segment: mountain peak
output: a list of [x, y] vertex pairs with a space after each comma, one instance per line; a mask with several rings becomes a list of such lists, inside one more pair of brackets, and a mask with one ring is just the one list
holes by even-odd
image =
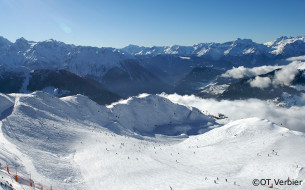
[[254, 42], [250, 39], [245, 39], [237, 38], [237, 39], [233, 41], [233, 43], [242, 44], [252, 43]]
[[136, 48], [140, 47], [140, 46], [132, 44], [130, 44], [127, 46], [123, 48], [128, 48], [126, 47], [131, 48]]
[[282, 36], [278, 38], [274, 41], [273, 40], [273, 44], [281, 43], [287, 41], [291, 41], [292, 42], [298, 39], [302, 38], [303, 37], [298, 37], [286, 36]]
[[54, 43], [58, 42], [60, 42], [52, 38], [44, 41], [45, 42], [56, 42]]
[[291, 37], [286, 36], [282, 36], [278, 38], [275, 40], [277, 41], [285, 40], [293, 37], [289, 36]]
[[21, 37], [22, 38], [17, 39], [14, 44], [14, 45], [23, 50], [27, 49], [30, 45], [29, 43], [25, 38]]
[[19, 38], [18, 38], [15, 43], [20, 43], [29, 42], [23, 37]]
[[8, 45], [12, 43], [7, 39], [1, 36], [0, 37], [0, 44], [1, 46], [4, 45]]
[[137, 45], [131, 44], [129, 44], [129, 45], [121, 49], [122, 50], [128, 53], [129, 54], [133, 54], [135, 52], [139, 52], [143, 50], [144, 49], [146, 48], [142, 46], [141, 47]]

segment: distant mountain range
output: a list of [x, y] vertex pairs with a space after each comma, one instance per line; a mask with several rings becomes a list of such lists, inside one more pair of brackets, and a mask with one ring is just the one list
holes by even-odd
[[[171, 46], [164, 46], [142, 47], [134, 45], [130, 45], [121, 49], [109, 48], [102, 48], [83, 46], [78, 46], [67, 44], [54, 40], [48, 40], [41, 42], [28, 41], [23, 38], [18, 39], [13, 43], [0, 36], [0, 64], [3, 66], [25, 66], [34, 69], [64, 69], [81, 76], [91, 75], [94, 76], [99, 76], [103, 75], [113, 67], [121, 67], [120, 62], [124, 60], [134, 59], [153, 57], [160, 55], [173, 55], [177, 56], [181, 59], [188, 60], [193, 57], [202, 58], [209, 60], [230, 60], [230, 57], [249, 57], [253, 58], [252, 63], [256, 62], [255, 58], [262, 56], [271, 59], [276, 59], [299, 56], [305, 54], [305, 37], [280, 37], [274, 41], [263, 44], [256, 43], [249, 39], [239, 39], [223, 43], [201, 43], [191, 46], [181, 46], [177, 45]], [[234, 66], [234, 61], [232, 61]]]
[[130, 45], [121, 49], [122, 50], [132, 55], [137, 55], [141, 56], [145, 55], [153, 56], [166, 54], [184, 56], [188, 56], [207, 57], [215, 59], [219, 59], [225, 56], [233, 56], [254, 55], [277, 56], [292, 56], [303, 55], [305, 52], [305, 37], [288, 37], [284, 36], [279, 38], [274, 41], [261, 44], [253, 42], [251, 39], [241, 39], [239, 38], [235, 40], [223, 43], [202, 43], [196, 44], [192, 46], [181, 46], [177, 45], [171, 46], [164, 46], [142, 47], [134, 45]]
[[164, 46], [142, 47], [134, 45], [130, 45], [121, 49], [78, 46], [67, 44], [54, 40], [48, 40], [40, 42], [35, 42], [20, 38], [14, 43], [0, 36], [0, 89], [2, 93], [23, 92], [29, 92], [37, 90], [51, 91], [54, 95], [61, 96], [77, 94], [84, 94], [102, 104], [110, 103], [122, 97], [127, 97], [145, 92], [154, 94], [164, 92], [171, 93], [175, 92], [185, 94], [200, 93], [203, 88], [222, 74], [233, 67], [243, 66], [249, 68], [265, 65], [284, 65], [288, 63], [287, 58], [305, 55], [305, 37], [281, 37], [273, 41], [262, 44], [256, 43], [249, 39], [238, 39], [223, 43], [201, 43], [190, 46]]

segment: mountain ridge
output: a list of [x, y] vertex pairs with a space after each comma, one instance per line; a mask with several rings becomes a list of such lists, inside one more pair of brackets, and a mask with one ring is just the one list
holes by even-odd
[[[33, 45], [44, 43], [52, 42], [53, 43], [60, 44], [72, 47], [89, 47], [99, 49], [105, 49], [122, 50], [132, 55], [145, 55], [174, 54], [183, 55], [192, 54], [200, 56], [205, 52], [199, 48], [214, 46], [220, 48], [229, 45], [233, 46], [243, 44], [253, 44], [261, 46], [271, 47], [274, 45], [282, 43], [292, 43], [296, 41], [305, 41], [305, 36], [295, 36], [297, 37], [289, 36], [282, 36], [272, 41], [267, 42], [263, 43], [259, 43], [255, 42], [251, 39], [243, 38], [245, 39], [237, 38], [237, 39], [220, 43], [221, 42], [209, 42], [197, 43], [193, 45], [182, 45], [174, 44], [176, 45], [153, 46], [142, 46], [131, 44], [122, 48], [103, 47], [99, 47], [82, 45], [77, 45], [66, 43], [52, 39], [37, 42], [33, 41], [29, 41], [22, 37], [15, 40], [15, 42], [11, 42], [2, 36], [0, 36], [0, 46], [6, 45], [7, 46], [17, 43], [24, 42], [33, 43]], [[179, 49], [182, 49], [183, 51], [179, 53]], [[250, 51], [244, 53], [252, 53]], [[150, 48], [151, 52], [148, 51]], [[189, 51], [192, 49], [194, 51]]]
[[104, 47], [77, 46], [72, 44], [67, 44], [52, 39], [39, 42], [29, 41], [23, 38], [19, 38], [13, 43], [3, 37], [0, 36], [0, 65], [7, 67], [14, 67], [25, 66], [31, 69], [64, 69], [81, 76], [91, 75], [100, 77], [106, 74], [112, 67], [121, 67], [120, 62], [126, 60], [135, 60], [139, 57], [154, 57], [160, 55], [171, 55], [180, 57], [182, 59], [190, 59], [194, 57], [206, 58], [212, 60], [228, 60], [232, 62], [238, 62], [235, 57], [243, 57], [254, 63], [262, 57], [265, 59], [294, 57], [296, 56], [305, 55], [305, 37], [281, 37], [273, 41], [262, 44], [254, 42], [250, 39], [237, 39], [232, 41], [221, 43], [199, 43], [192, 46], [182, 46], [178, 45], [168, 46], [155, 46], [149, 47], [130, 45], [120, 49], [116, 48]]
[[[305, 43], [305, 37], [292, 37], [282, 36], [273, 41], [268, 42], [264, 43], [257, 43], [249, 39], [244, 39], [238, 38], [235, 40], [222, 43], [208, 42], [210, 43], [198, 43], [191, 46], [182, 46], [178, 45], [166, 46], [157, 46], [147, 47], [134, 45], [132, 44], [121, 49], [132, 55], [152, 55], [154, 56], [162, 54], [189, 55], [201, 56], [210, 56], [215, 59], [217, 59], [225, 55], [237, 56], [243, 54], [263, 54], [276, 55], [280, 54], [283, 50], [282, 46], [279, 45], [283, 44], [287, 45], [298, 41], [302, 41], [300, 42]], [[241, 45], [240, 49], [237, 48]]]
[[[68, 44], [52, 39], [39, 42], [29, 41], [24, 38], [19, 38], [13, 43], [0, 36], [0, 82], [4, 83], [11, 82], [9, 86], [11, 92], [21, 92], [26, 91], [27, 77], [23, 82], [22, 91], [16, 90], [16, 81], [9, 78], [20, 78], [17, 73], [27, 76], [29, 71], [50, 70], [55, 71], [64, 70], [81, 77], [85, 80], [89, 79], [96, 82], [102, 88], [122, 97], [127, 97], [136, 95], [140, 93], [158, 93], [165, 92], [170, 93], [196, 68], [213, 68], [212, 71], [223, 72], [234, 67], [243, 66], [249, 68], [265, 65], [283, 65], [288, 64], [287, 58], [305, 55], [305, 37], [281, 37], [273, 41], [262, 44], [254, 42], [250, 39], [239, 39], [223, 43], [199, 43], [192, 46], [163, 46], [143, 47], [132, 45], [119, 49], [108, 47], [103, 47], [77, 46], [72, 44]], [[201, 80], [208, 81], [203, 71], [190, 77], [187, 81], [192, 83], [194, 87], [198, 84], [203, 85]], [[43, 86], [53, 91], [47, 84]], [[182, 89], [181, 93], [186, 93], [185, 89]], [[19, 86], [22, 82], [18, 81]]]

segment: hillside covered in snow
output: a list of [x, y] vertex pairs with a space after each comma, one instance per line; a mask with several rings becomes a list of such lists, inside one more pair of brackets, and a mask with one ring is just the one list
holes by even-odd
[[[1, 175], [3, 184], [12, 185], [15, 190], [30, 189], [30, 184], [38, 189], [90, 189], [225, 189], [253, 189], [252, 181], [257, 178], [261, 178], [305, 180], [304, 165], [305, 153], [303, 147], [305, 140], [304, 133], [290, 130], [266, 119], [255, 117], [232, 121], [219, 122], [204, 114], [205, 110], [174, 103], [164, 96], [143, 94], [139, 96], [119, 101], [108, 106], [101, 106], [86, 97], [81, 95], [58, 98], [42, 92], [37, 92], [30, 94], [1, 94], [0, 99], [1, 126], [0, 151]], [[272, 184], [279, 189], [284, 189], [288, 187]], [[15, 181], [16, 170], [19, 177], [19, 182]], [[256, 188], [263, 189], [269, 187], [265, 185]], [[2, 184], [1, 189], [10, 189]], [[302, 189], [305, 185], [300, 185], [297, 189]], [[10, 173], [6, 172], [9, 167]]]

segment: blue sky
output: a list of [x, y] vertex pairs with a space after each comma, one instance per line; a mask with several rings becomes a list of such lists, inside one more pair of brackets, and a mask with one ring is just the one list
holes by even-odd
[[299, 0], [177, 0], [0, 0], [0, 35], [13, 42], [18, 38], [23, 37], [29, 40], [40, 41], [51, 39], [79, 45], [86, 45], [102, 47], [123, 47], [129, 44], [149, 46], [156, 45], [191, 45], [202, 42], [223, 42], [233, 40], [237, 38], [249, 38], [260, 43], [273, 40], [278, 37], [285, 35], [290, 36], [305, 36], [305, 0]]

